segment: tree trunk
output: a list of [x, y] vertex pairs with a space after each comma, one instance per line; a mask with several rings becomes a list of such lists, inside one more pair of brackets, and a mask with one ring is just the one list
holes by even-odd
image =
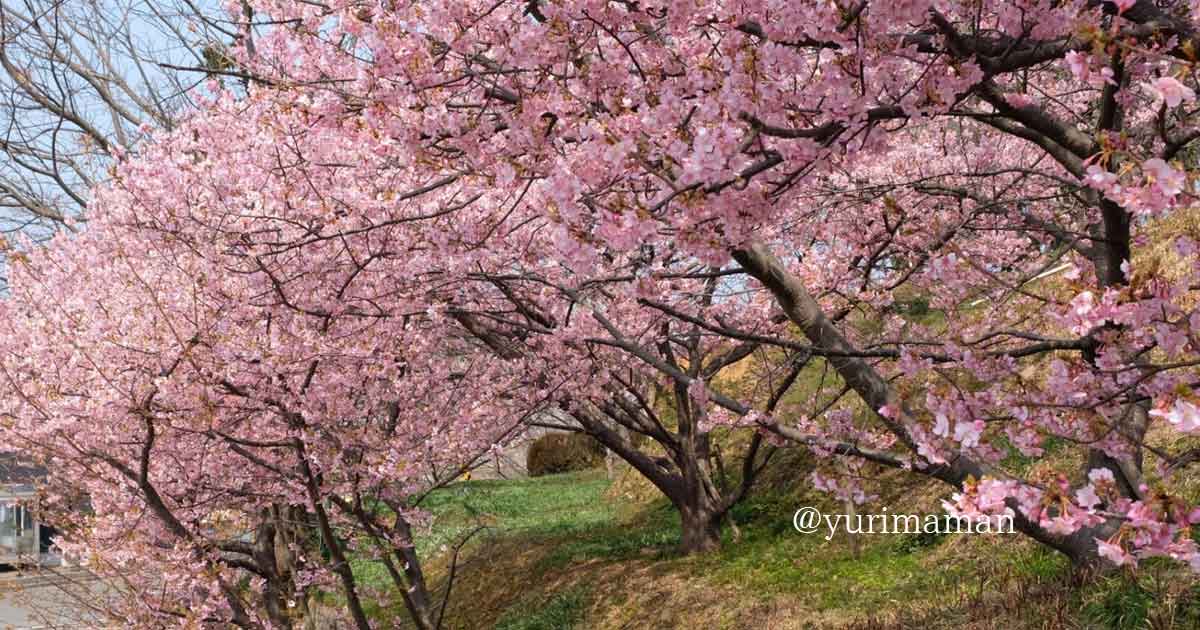
[[256, 564], [264, 574], [265, 580], [262, 597], [268, 617], [275, 627], [290, 630], [293, 626], [286, 603], [291, 596], [292, 587], [289, 573], [281, 571], [276, 561], [275, 542], [277, 534], [276, 523], [270, 508], [261, 512], [253, 546], [253, 558]]
[[[624, 428], [613, 429], [607, 425], [597, 412], [585, 407], [574, 411], [576, 420], [592, 436], [641, 474], [670, 500], [680, 514], [682, 530], [679, 550], [685, 554], [712, 552], [720, 548], [721, 521], [729, 507], [723, 501], [714, 497], [719, 494], [714, 488], [705, 467], [706, 445], [675, 451], [667, 447], [668, 457], [653, 457], [633, 446]], [[688, 436], [681, 434], [680, 442]]]
[[681, 516], [681, 539], [679, 548], [680, 552], [686, 555], [716, 551], [721, 547], [720, 530], [720, 522], [723, 515], [715, 512], [710, 509], [684, 506], [679, 508]]
[[394, 528], [400, 539], [400, 544], [395, 554], [404, 575], [404, 583], [397, 583], [398, 587], [404, 589], [402, 595], [406, 606], [414, 623], [422, 630], [434, 628], [441, 624], [434, 622], [445, 614], [444, 610], [438, 612], [436, 618], [422, 568], [416, 552], [414, 539], [410, 525], [404, 518], [398, 516]]

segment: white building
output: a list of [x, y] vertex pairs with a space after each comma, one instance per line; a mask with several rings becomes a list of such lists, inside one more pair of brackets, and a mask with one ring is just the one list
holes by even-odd
[[44, 476], [45, 472], [41, 467], [25, 461], [16, 453], [0, 453], [0, 564], [33, 564], [42, 562], [44, 544], [42, 528], [35, 518], [35, 483]]

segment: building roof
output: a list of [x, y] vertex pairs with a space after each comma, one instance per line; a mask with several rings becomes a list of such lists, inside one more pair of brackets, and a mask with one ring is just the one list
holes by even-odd
[[45, 468], [30, 459], [15, 452], [0, 452], [0, 487], [11, 486], [29, 486], [44, 478], [47, 472]]

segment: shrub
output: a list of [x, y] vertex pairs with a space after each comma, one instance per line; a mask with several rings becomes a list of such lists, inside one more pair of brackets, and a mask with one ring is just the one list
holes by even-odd
[[599, 466], [604, 460], [605, 448], [591, 436], [575, 433], [552, 433], [537, 438], [529, 447], [526, 460], [528, 474], [532, 477], [587, 469]]

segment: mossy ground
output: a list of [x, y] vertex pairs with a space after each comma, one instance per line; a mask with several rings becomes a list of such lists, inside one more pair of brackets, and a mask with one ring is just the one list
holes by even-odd
[[[723, 549], [710, 555], [682, 557], [673, 550], [679, 534], [678, 518], [667, 503], [613, 485], [598, 471], [530, 479], [461, 482], [436, 493], [426, 506], [434, 515], [437, 535], [422, 539], [432, 581], [444, 589], [448, 555], [438, 551], [481, 523], [487, 526], [463, 551], [444, 628], [520, 630], [682, 628], [850, 629], [883, 628], [1049, 629], [1064, 628], [1200, 628], [1200, 586], [1173, 564], [1147, 562], [1135, 573], [1116, 573], [1080, 584], [1063, 558], [1016, 535], [862, 535], [851, 541], [847, 536], [801, 535], [791, 528], [791, 514], [800, 505], [816, 505], [835, 512], [839, 507], [818, 496], [797, 495], [764, 488], [732, 512], [740, 537], [727, 526]], [[938, 487], [910, 484], [882, 501], [912, 511], [936, 505]], [[379, 603], [372, 611], [382, 622], [403, 626], [404, 612], [396, 606]], [[369, 564], [356, 567], [364, 577], [374, 574]]]

